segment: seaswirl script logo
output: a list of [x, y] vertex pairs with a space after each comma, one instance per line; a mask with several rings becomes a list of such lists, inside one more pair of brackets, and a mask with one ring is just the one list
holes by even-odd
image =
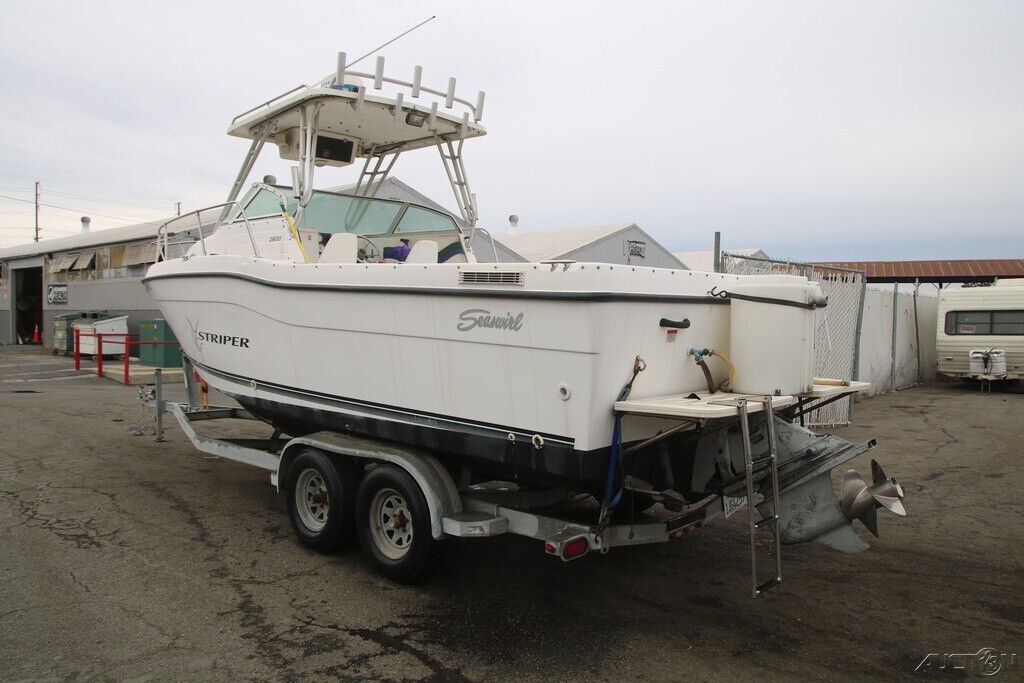
[[469, 309], [461, 312], [457, 327], [458, 331], [464, 332], [469, 331], [477, 327], [503, 329], [518, 331], [523, 327], [523, 313], [513, 314], [509, 312], [503, 315], [495, 315], [484, 309]]

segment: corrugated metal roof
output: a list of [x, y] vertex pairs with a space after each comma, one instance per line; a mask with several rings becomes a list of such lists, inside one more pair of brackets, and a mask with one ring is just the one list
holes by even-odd
[[913, 282], [917, 280], [924, 282], [957, 282], [988, 281], [995, 278], [1024, 277], [1024, 259], [964, 259], [958, 260], [899, 261], [819, 262], [816, 265], [828, 265], [865, 271], [868, 282]]
[[154, 221], [145, 223], [101, 230], [58, 238], [51, 239], [0, 249], [0, 260], [33, 256], [41, 254], [70, 251], [116, 243], [155, 238], [159, 227], [165, 221]]
[[619, 232], [635, 227], [635, 224], [620, 223], [607, 225], [566, 229], [499, 235], [494, 236], [495, 241], [522, 256], [530, 263], [559, 258], [591, 243]]

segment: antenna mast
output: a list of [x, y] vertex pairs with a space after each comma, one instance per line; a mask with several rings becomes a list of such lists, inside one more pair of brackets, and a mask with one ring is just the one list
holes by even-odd
[[387, 46], [408, 34], [436, 18], [435, 14], [409, 29], [401, 33], [390, 40], [384, 43], [347, 65], [350, 67], [370, 56]]

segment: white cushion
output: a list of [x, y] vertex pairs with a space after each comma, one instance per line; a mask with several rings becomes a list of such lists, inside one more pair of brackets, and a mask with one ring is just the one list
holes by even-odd
[[406, 259], [405, 263], [437, 263], [438, 259], [438, 242], [431, 240], [421, 240], [414, 243], [411, 248], [410, 252]]
[[358, 237], [354, 234], [345, 232], [341, 232], [331, 236], [320, 255], [319, 263], [356, 263], [358, 256]]

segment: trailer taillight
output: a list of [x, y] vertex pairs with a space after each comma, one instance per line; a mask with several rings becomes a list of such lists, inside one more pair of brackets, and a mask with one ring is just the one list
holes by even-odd
[[568, 560], [581, 556], [589, 550], [589, 544], [586, 537], [580, 537], [571, 541], [563, 545], [562, 554], [563, 559]]
[[564, 561], [568, 561], [579, 557], [585, 554], [589, 551], [589, 541], [585, 535], [570, 538], [563, 540], [560, 538], [545, 543], [545, 552], [559, 557]]

